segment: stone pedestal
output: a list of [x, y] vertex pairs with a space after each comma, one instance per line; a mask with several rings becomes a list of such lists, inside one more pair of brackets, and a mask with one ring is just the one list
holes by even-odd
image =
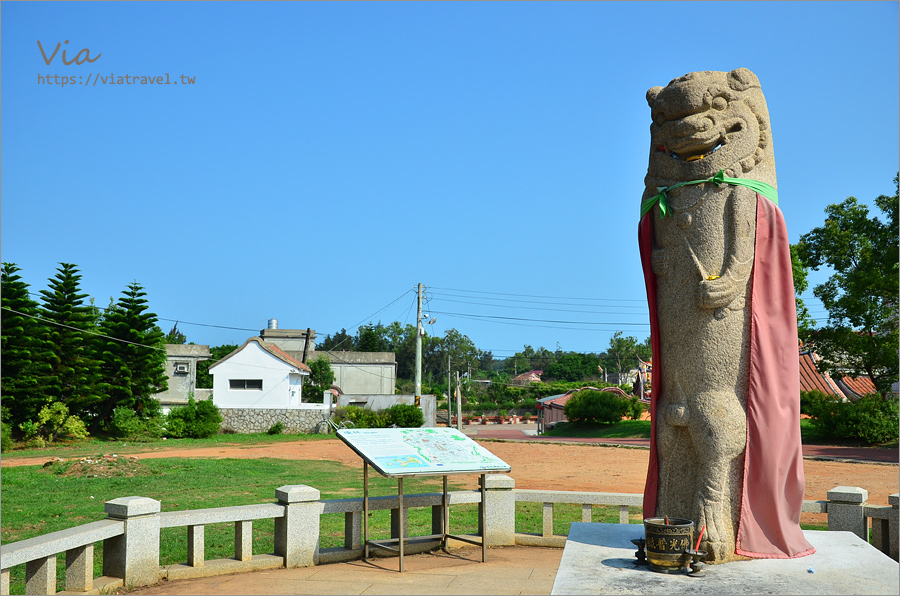
[[552, 594], [814, 594], [900, 594], [900, 565], [849, 531], [804, 531], [805, 538], [816, 548], [816, 554], [793, 559], [755, 559], [704, 566], [704, 577], [661, 574], [636, 564], [635, 547], [630, 540], [644, 536], [643, 526], [635, 524], [576, 523], [572, 524], [554, 584]]

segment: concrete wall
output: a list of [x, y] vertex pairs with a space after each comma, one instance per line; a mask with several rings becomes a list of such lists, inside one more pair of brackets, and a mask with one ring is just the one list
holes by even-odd
[[[319, 351], [308, 354], [307, 363], [324, 355], [330, 362], [335, 375], [334, 383], [344, 394], [372, 394], [391, 395], [395, 393], [397, 367], [395, 354], [391, 352], [363, 352], [337, 351], [331, 352]], [[298, 360], [301, 355], [295, 352], [289, 352], [290, 356]]]
[[169, 406], [187, 404], [191, 392], [195, 392], [195, 399], [201, 399], [197, 395], [196, 385], [197, 363], [211, 357], [209, 345], [194, 345], [166, 344], [167, 359], [166, 364], [166, 372], [168, 379], [168, 387], [167, 391], [155, 394], [165, 409]]
[[259, 336], [265, 341], [276, 345], [285, 352], [300, 352], [300, 357], [295, 359], [302, 362], [302, 353], [305, 348], [310, 352], [315, 349], [316, 331], [314, 330], [276, 329], [262, 329]]
[[[220, 408], [290, 409], [301, 408], [302, 396], [302, 380], [304, 376], [295, 371], [290, 365], [267, 352], [257, 342], [249, 342], [243, 349], [211, 368], [210, 372], [213, 376], [213, 402]], [[262, 389], [230, 389], [231, 379], [262, 380]]]

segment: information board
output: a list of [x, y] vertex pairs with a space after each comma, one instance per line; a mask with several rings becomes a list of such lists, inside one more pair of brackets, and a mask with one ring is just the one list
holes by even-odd
[[388, 477], [415, 475], [440, 475], [468, 473], [479, 474], [490, 472], [509, 472], [511, 467], [457, 429], [440, 427], [434, 428], [345, 429], [337, 430], [338, 437], [381, 474]]

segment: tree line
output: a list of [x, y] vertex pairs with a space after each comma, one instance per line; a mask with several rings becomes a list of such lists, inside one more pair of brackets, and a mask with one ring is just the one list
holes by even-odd
[[[496, 383], [508, 383], [517, 375], [534, 370], [542, 370], [542, 379], [547, 381], [572, 382], [603, 380], [612, 372], [616, 379], [636, 367], [640, 359], [647, 361], [651, 358], [650, 338], [640, 341], [619, 331], [614, 334], [606, 351], [599, 353], [585, 353], [540, 347], [536, 350], [528, 344], [509, 358], [496, 359], [490, 350], [479, 349], [470, 338], [452, 327], [441, 336], [427, 334], [422, 337], [422, 375], [425, 393], [443, 393], [447, 391], [448, 373], [454, 386], [456, 373], [468, 380], [490, 380]], [[344, 329], [328, 335], [316, 346], [316, 351], [337, 351], [342, 350], [380, 352], [394, 352], [397, 364], [398, 392], [409, 393], [415, 376], [416, 325], [393, 322], [387, 325], [380, 322], [361, 326], [353, 336]]]
[[37, 420], [44, 408], [63, 406], [94, 433], [109, 423], [117, 406], [129, 408], [142, 418], [153, 415], [161, 409], [153, 394], [167, 390], [165, 335], [157, 324], [157, 315], [150, 312], [144, 288], [136, 281], [129, 284], [117, 299], [104, 309], [97, 308], [81, 288], [81, 274], [73, 263], [60, 263], [55, 276], [49, 279], [47, 288], [40, 291], [40, 301], [33, 299], [28, 285], [19, 274], [21, 270], [15, 263], [2, 263], [0, 273], [0, 293], [2, 297], [2, 377], [0, 383], [3, 422], [18, 430]]

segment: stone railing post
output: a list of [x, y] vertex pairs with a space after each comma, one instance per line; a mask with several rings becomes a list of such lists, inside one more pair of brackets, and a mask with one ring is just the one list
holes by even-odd
[[900, 493], [889, 494], [889, 503], [892, 508], [889, 520], [889, 545], [890, 549], [889, 556], [895, 560], [900, 560], [900, 548], [898, 548], [898, 540], [900, 540]]
[[888, 514], [888, 519], [872, 519], [872, 543], [880, 550], [895, 560], [898, 560], [898, 532], [900, 532], [900, 515], [898, 515], [898, 505], [900, 505], [900, 494], [896, 493], [889, 495], [889, 504], [891, 508]]
[[275, 554], [284, 558], [285, 568], [311, 566], [318, 563], [320, 517], [325, 505], [320, 502], [320, 491], [306, 485], [287, 485], [276, 489], [276, 497], [280, 504], [284, 505], [285, 513], [283, 517], [275, 519]]
[[124, 534], [104, 540], [103, 575], [122, 578], [126, 588], [156, 584], [159, 580], [160, 508], [160, 502], [149, 498], [134, 496], [115, 499], [105, 503], [105, 511], [109, 519], [124, 521]]
[[864, 506], [868, 497], [868, 490], [857, 487], [838, 486], [827, 492], [828, 503], [827, 508], [828, 531], [851, 531], [868, 543], [868, 528], [867, 519], [864, 514]]
[[500, 546], [515, 545], [515, 482], [513, 478], [505, 475], [497, 474], [485, 475], [485, 503], [479, 505], [479, 509], [485, 506], [485, 525], [483, 529], [483, 538], [488, 546]]

